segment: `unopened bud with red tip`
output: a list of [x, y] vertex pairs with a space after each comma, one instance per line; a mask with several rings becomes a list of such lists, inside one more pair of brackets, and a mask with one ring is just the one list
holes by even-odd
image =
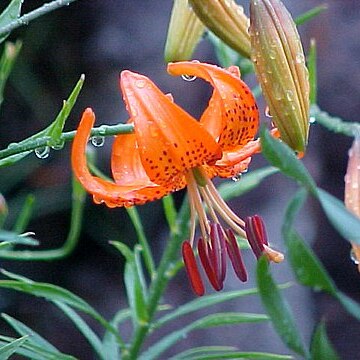
[[305, 62], [304, 52], [296, 26], [290, 14], [280, 0], [250, 0], [250, 33], [252, 50], [251, 55], [254, 65], [256, 74], [269, 108], [273, 121], [278, 128], [283, 141], [296, 151], [301, 152], [305, 151], [308, 139], [309, 125], [309, 93], [310, 89], [308, 72]]
[[164, 56], [166, 62], [181, 61], [191, 59], [193, 53], [199, 41], [205, 30], [205, 27], [195, 14], [188, 2], [188, 0], [175, 0], [173, 6], [170, 20], [165, 48], [165, 52]]
[[249, 21], [248, 17], [244, 14], [243, 7], [239, 5], [233, 0], [189, 0], [189, 3], [199, 18], [206, 26], [210, 30], [228, 45], [243, 56], [250, 58], [251, 46], [249, 32], [248, 34]]
[[246, 218], [245, 223], [245, 230], [248, 241], [257, 259], [259, 259], [265, 253], [269, 260], [278, 263], [284, 261], [284, 256], [282, 253], [275, 250], [270, 247], [267, 240], [267, 236], [266, 232], [265, 225], [262, 219], [259, 215], [254, 215]]
[[[349, 151], [349, 157], [346, 175], [345, 176], [345, 207], [360, 218], [360, 136], [355, 137], [355, 138], [351, 148]], [[352, 243], [351, 257], [355, 263], [358, 267], [360, 273], [360, 245]]]

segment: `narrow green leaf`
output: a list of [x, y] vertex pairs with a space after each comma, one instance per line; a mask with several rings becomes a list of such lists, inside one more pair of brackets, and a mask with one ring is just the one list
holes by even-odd
[[35, 203], [35, 199], [34, 195], [30, 194], [26, 196], [23, 206], [16, 220], [16, 222], [13, 228], [13, 231], [19, 234], [25, 231], [29, 223], [34, 207]]
[[173, 311], [156, 321], [153, 325], [154, 328], [158, 328], [168, 322], [176, 319], [181, 316], [192, 313], [199, 310], [206, 308], [213, 305], [239, 298], [245, 296], [254, 295], [258, 293], [258, 291], [255, 287], [251, 289], [241, 290], [238, 291], [224, 292], [216, 294], [204, 296], [196, 299], [178, 307]]
[[134, 262], [135, 260], [134, 266], [136, 267], [136, 271], [138, 275], [139, 281], [139, 282], [144, 299], [147, 299], [148, 295], [148, 291], [145, 276], [141, 259], [141, 254], [143, 251], [142, 245], [136, 244], [134, 247]]
[[318, 6], [317, 6], [302, 14], [296, 18], [294, 20], [297, 26], [301, 25], [309, 21], [320, 14], [328, 8], [327, 4], [323, 4]]
[[[210, 31], [208, 31], [207, 36], [207, 37], [214, 47], [216, 56], [221, 67], [226, 68], [234, 64], [238, 63], [239, 59], [239, 54], [227, 45], [223, 41]], [[244, 75], [243, 72], [242, 75]]]
[[36, 240], [28, 236], [23, 236], [11, 231], [4, 230], [0, 230], [0, 241], [5, 241], [9, 243], [26, 245], [35, 246], [39, 244], [40, 243]]
[[19, 54], [21, 49], [22, 42], [18, 41], [14, 44], [10, 42], [5, 43], [4, 49], [0, 61], [0, 106], [2, 105], [3, 99], [4, 88], [12, 69]]
[[[23, 1], [24, 0], [12, 0], [2, 13], [0, 15], [0, 28], [4, 27], [8, 25], [19, 17], [21, 12], [21, 8]], [[1, 43], [6, 39], [9, 34], [4, 35], [0, 36], [0, 43]]]
[[198, 329], [202, 329], [219, 326], [240, 324], [241, 323], [247, 323], [268, 321], [268, 317], [262, 314], [231, 313], [216, 313], [204, 317], [195, 321], [191, 324], [179, 330], [175, 331], [164, 337], [159, 341], [154, 344], [139, 357], [138, 360], [149, 360], [156, 359], [165, 351], [170, 347], [187, 336], [191, 332]]
[[170, 231], [174, 231], [176, 229], [177, 213], [175, 206], [174, 200], [171, 194], [170, 195], [163, 197], [162, 201], [166, 220], [170, 229]]
[[133, 253], [128, 246], [120, 242], [111, 242], [122, 254], [126, 259], [124, 274], [124, 278], [127, 295], [129, 306], [132, 311], [132, 318], [135, 327], [140, 323], [146, 323], [148, 320], [148, 315], [145, 297], [142, 289], [142, 285], [140, 280], [140, 276], [136, 264], [135, 257]]
[[94, 332], [82, 318], [73, 310], [65, 304], [61, 302], [55, 301], [55, 305], [59, 307], [65, 314], [75, 325], [83, 335], [100, 358], [101, 359], [107, 360], [104, 355], [102, 347], [102, 343], [98, 337]]
[[303, 356], [307, 356], [307, 351], [302, 342], [300, 333], [296, 325], [293, 314], [288, 304], [279, 291], [271, 275], [267, 258], [263, 256], [259, 260], [257, 266], [257, 282], [260, 295], [263, 304], [266, 309], [268, 314], [270, 317], [274, 327], [283, 341], [290, 349]]
[[3, 313], [1, 316], [18, 334], [24, 337], [29, 336], [28, 341], [30, 343], [31, 343], [51, 352], [58, 353], [60, 353], [56, 347], [55, 347], [45, 339], [33, 330], [21, 322], [8, 315]]
[[335, 296], [342, 305], [348, 312], [350, 314], [360, 321], [360, 305], [352, 299], [345, 294], [338, 290], [337, 291], [335, 295]]
[[54, 121], [47, 130], [46, 135], [50, 136], [51, 140], [49, 143], [50, 146], [54, 146], [58, 145], [65, 123], [70, 114], [71, 111], [75, 103], [82, 88], [85, 79], [85, 75], [83, 73], [69, 96], [68, 99], [63, 102], [63, 105], [61, 110]]
[[229, 200], [233, 198], [238, 197], [254, 189], [264, 180], [269, 176], [274, 174], [278, 172], [278, 169], [271, 167], [263, 167], [265, 168], [258, 169], [250, 172], [242, 176], [240, 180], [236, 182], [231, 183], [225, 182], [220, 185], [218, 189], [220, 193], [224, 200]]
[[195, 355], [195, 357], [203, 355], [208, 354], [223, 352], [230, 352], [238, 349], [235, 348], [237, 347], [229, 346], [200, 346], [202, 347], [197, 347], [186, 350], [170, 358], [169, 360], [183, 360], [188, 359], [186, 360], [193, 359]]
[[[0, 161], [0, 167], [11, 165], [20, 160], [31, 153], [33, 152], [26, 147], [29, 145], [38, 147], [51, 146], [55, 148], [63, 146], [63, 144], [60, 138], [63, 127], [75, 103], [80, 92], [85, 78], [82, 74], [79, 80], [72, 91], [68, 99], [65, 101], [61, 110], [53, 122], [47, 127], [39, 132], [20, 142], [15, 144], [10, 144], [5, 150], [1, 150], [4, 156]], [[23, 152], [17, 154], [13, 154], [13, 149], [23, 147]], [[36, 143], [42, 142], [41, 146]]]
[[263, 127], [261, 130], [261, 142], [262, 152], [264, 156], [269, 162], [269, 163], [278, 168], [279, 168], [282, 173], [294, 179], [306, 188], [312, 193], [316, 193], [316, 185], [314, 181], [311, 177], [307, 170], [300, 160], [296, 157], [295, 153], [284, 143], [277, 139], [271, 136], [268, 130]]
[[14, 280], [0, 280], [0, 288], [6, 288], [30, 294], [34, 296], [41, 297], [53, 302], [58, 301], [66, 304], [89, 315], [96, 320], [107, 329], [116, 335], [119, 343], [123, 343], [121, 339], [118, 335], [118, 331], [111, 326], [100, 314], [81, 298], [69, 291], [58, 286], [52, 285], [52, 284], [36, 282], [22, 276], [3, 270], [0, 273]]
[[317, 58], [316, 41], [313, 37], [310, 41], [310, 48], [309, 53], [307, 59], [307, 65], [309, 73], [310, 93], [310, 104], [316, 104], [317, 100]]
[[303, 285], [312, 287], [315, 290], [322, 290], [327, 292], [330, 294], [335, 295], [337, 290], [332, 280], [328, 275], [326, 271], [308, 246], [307, 247], [298, 234], [294, 230], [284, 233], [285, 240], [288, 249], [289, 259], [298, 282]]
[[304, 188], [300, 188], [295, 194], [289, 203], [288, 203], [283, 222], [282, 231], [288, 231], [292, 230], [293, 226], [295, 220], [298, 215], [298, 213], [303, 206], [307, 196], [307, 192]]
[[340, 359], [336, 353], [326, 334], [326, 330], [325, 326], [322, 321], [317, 327], [312, 337], [310, 351], [313, 360], [319, 359], [334, 360], [338, 360]]
[[125, 266], [124, 277], [125, 284], [129, 305], [132, 310], [132, 316], [135, 327], [140, 323], [146, 323], [148, 319], [147, 309], [144, 297], [141, 289], [141, 285], [135, 269], [135, 265], [127, 262]]
[[195, 321], [195, 325], [194, 329], [202, 329], [220, 326], [227, 325], [237, 324], [242, 323], [248, 323], [268, 321], [269, 317], [263, 314], [241, 313], [231, 312], [226, 313], [218, 313], [209, 315], [199, 320]]
[[[27, 359], [38, 360], [77, 360], [75, 357], [58, 352], [54, 353], [42, 348], [27, 341], [25, 341], [21, 346], [16, 349], [16, 353], [23, 356]], [[13, 338], [0, 335], [0, 347], [17, 340]]]
[[303, 285], [312, 287], [317, 290], [323, 290], [334, 295], [336, 291], [335, 285], [321, 264], [308, 246], [302, 241], [300, 237], [293, 228], [293, 223], [306, 198], [306, 192], [304, 189], [300, 189], [290, 201], [286, 210], [282, 232], [285, 240], [285, 244], [288, 250], [289, 259], [290, 263], [298, 282]]
[[138, 241], [141, 245], [143, 250], [142, 254], [144, 259], [145, 265], [151, 277], [154, 276], [155, 270], [155, 266], [150, 246], [144, 230], [138, 210], [136, 207], [127, 207], [126, 211], [131, 220], [137, 235]]
[[317, 189], [318, 198], [323, 209], [328, 219], [341, 236], [345, 239], [360, 244], [360, 219], [348, 210], [347, 210], [342, 202], [330, 194], [325, 191], [321, 189]]
[[12, 341], [7, 344], [0, 347], [0, 356], [1, 360], [6, 360], [10, 358], [10, 356], [17, 352], [17, 351], [24, 343], [24, 342], [28, 340], [28, 336], [23, 336], [22, 338], [16, 339]]
[[214, 354], [204, 355], [203, 354], [194, 356], [182, 357], [181, 358], [175, 357], [171, 358], [171, 360], [210, 360], [231, 359], [242, 359], [265, 360], [278, 360], [293, 359], [293, 357], [288, 355], [284, 355], [268, 353], [260, 352], [241, 352], [227, 352]]

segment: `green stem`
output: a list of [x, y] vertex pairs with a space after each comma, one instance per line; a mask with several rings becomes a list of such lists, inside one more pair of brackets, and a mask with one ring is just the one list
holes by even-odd
[[66, 240], [63, 246], [57, 249], [45, 250], [6, 250], [0, 252], [0, 258], [3, 258], [17, 260], [45, 261], [56, 260], [68, 256], [73, 250], [77, 244], [80, 234], [83, 214], [86, 192], [78, 182], [73, 178], [73, 194], [71, 220], [70, 229]]
[[137, 209], [135, 207], [125, 208], [131, 220], [134, 227], [140, 244], [141, 244], [144, 261], [151, 278], [155, 277], [155, 266], [153, 258], [150, 247], [143, 228]]
[[129, 349], [128, 353], [124, 354], [123, 359], [130, 359], [132, 360], [137, 358], [141, 347], [150, 329], [150, 325], [153, 318], [159, 305], [159, 302], [167, 285], [173, 274], [172, 269], [178, 254], [179, 248], [186, 235], [188, 232], [189, 210], [187, 201], [185, 201], [182, 206], [179, 216], [176, 228], [171, 234], [171, 238], [166, 247], [155, 276], [151, 284], [149, 291], [149, 297], [147, 306], [147, 310], [149, 318], [149, 322], [146, 324], [139, 324], [135, 332], [132, 343]]
[[31, 21], [39, 17], [55, 10], [64, 6], [68, 5], [77, 0], [56, 0], [49, 3], [47, 3], [40, 7], [20, 17], [6, 25], [0, 28], [0, 37], [9, 33], [15, 29], [24, 25], [26, 25]]
[[[29, 151], [33, 151], [37, 148], [41, 148], [50, 145], [51, 137], [45, 135], [45, 137], [34, 139], [28, 140], [24, 140], [18, 143], [13, 143], [9, 145], [6, 149], [0, 151], [0, 160], [8, 157], [14, 155]], [[127, 134], [133, 132], [133, 125], [129, 124], [118, 124], [116, 125], [103, 125], [96, 127], [91, 130], [91, 136], [101, 136], [105, 137], [110, 136], [121, 134]], [[62, 133], [59, 141], [67, 142], [73, 140], [76, 134], [76, 131], [71, 131]]]
[[355, 122], [350, 122], [344, 121], [338, 117], [334, 117], [323, 111], [316, 105], [312, 105], [311, 108], [310, 115], [315, 118], [316, 122], [333, 132], [352, 137], [359, 136], [360, 132], [360, 124]]

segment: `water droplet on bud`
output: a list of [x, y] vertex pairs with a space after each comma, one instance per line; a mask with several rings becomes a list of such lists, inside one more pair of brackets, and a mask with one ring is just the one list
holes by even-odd
[[312, 124], [314, 124], [316, 122], [316, 118], [313, 116], [312, 115], [309, 119], [309, 123]]

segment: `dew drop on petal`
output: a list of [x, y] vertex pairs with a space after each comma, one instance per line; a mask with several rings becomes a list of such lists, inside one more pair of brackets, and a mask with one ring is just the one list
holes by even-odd
[[144, 88], [146, 83], [145, 84], [145, 80], [137, 80], [136, 79], [135, 84], [136, 87], [142, 89], [140, 88]]
[[237, 182], [241, 180], [242, 174], [240, 173], [235, 175], [231, 178], [234, 182]]
[[350, 252], [350, 258], [352, 262], [356, 265], [359, 265], [359, 260], [357, 258], [353, 249], [351, 249]]
[[45, 159], [49, 156], [50, 152], [50, 147], [48, 146], [44, 146], [46, 147], [36, 148], [35, 151], [34, 150], [35, 154], [39, 159]]
[[97, 147], [101, 147], [103, 146], [105, 142], [105, 138], [102, 136], [95, 136], [91, 137], [91, 142], [93, 146]]
[[181, 75], [181, 78], [186, 81], [190, 82], [195, 80], [196, 78], [196, 76], [189, 75], [185, 74]]

